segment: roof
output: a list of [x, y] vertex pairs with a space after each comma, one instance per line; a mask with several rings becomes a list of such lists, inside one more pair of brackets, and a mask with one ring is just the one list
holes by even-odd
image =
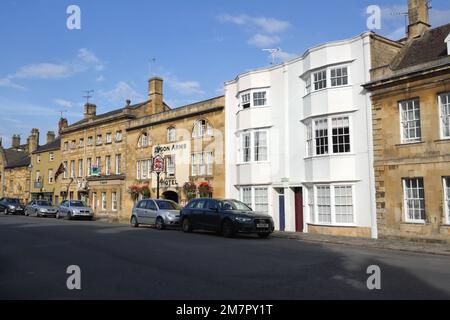
[[14, 149], [5, 149], [4, 152], [6, 160], [6, 164], [5, 169], [10, 169], [22, 167], [27, 167], [29, 166], [31, 162], [30, 155], [25, 151], [18, 151]]
[[421, 37], [413, 40], [402, 49], [399, 54], [394, 60], [391, 68], [395, 71], [427, 63], [448, 57], [447, 49], [447, 45], [444, 40], [450, 35], [450, 23], [442, 26], [426, 31]]
[[61, 138], [59, 137], [52, 142], [51, 142], [39, 147], [36, 151], [33, 152], [33, 154], [35, 154], [49, 151], [58, 150], [60, 149], [61, 142]]

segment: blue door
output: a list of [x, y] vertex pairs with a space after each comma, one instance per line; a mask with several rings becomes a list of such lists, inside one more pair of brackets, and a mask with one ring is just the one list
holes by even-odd
[[280, 195], [279, 198], [279, 215], [280, 227], [280, 231], [285, 231], [285, 197], [284, 195]]

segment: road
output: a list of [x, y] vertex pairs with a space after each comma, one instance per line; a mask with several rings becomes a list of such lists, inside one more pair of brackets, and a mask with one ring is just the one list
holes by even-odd
[[[450, 257], [438, 256], [330, 245], [323, 245], [283, 239], [261, 240], [255, 237], [246, 236], [235, 239], [225, 239], [214, 234], [206, 233], [184, 234], [177, 230], [159, 231], [148, 228], [133, 229], [127, 226], [85, 221], [60, 221], [48, 219], [0, 215], [0, 299], [171, 299], [186, 300], [209, 299], [255, 300], [302, 299], [450, 299]], [[68, 290], [66, 285], [67, 277], [66, 270], [71, 264], [81, 267], [81, 290]], [[367, 267], [375, 264], [381, 268], [381, 290], [367, 290]]]

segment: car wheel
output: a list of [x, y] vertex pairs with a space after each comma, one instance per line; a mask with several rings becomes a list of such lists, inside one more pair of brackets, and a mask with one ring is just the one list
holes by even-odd
[[58, 220], [61, 218], [59, 214], [59, 210], [56, 214], [55, 218]]
[[133, 215], [130, 221], [132, 227], [134, 228], [138, 228], [139, 226], [139, 224], [137, 218], [134, 216]]
[[192, 231], [192, 227], [188, 218], [184, 218], [186, 219], [183, 219], [182, 224], [182, 228], [183, 232], [187, 233], [191, 233]]
[[35, 216], [39, 218], [41, 217], [41, 216], [37, 210], [35, 212]]
[[231, 221], [227, 220], [222, 224], [222, 235], [227, 238], [231, 238], [234, 237], [235, 233], [235, 230], [233, 225]]
[[258, 236], [259, 238], [264, 239], [268, 239], [270, 237], [270, 233], [259, 233]]
[[163, 230], [165, 229], [164, 220], [160, 217], [159, 216], [156, 220], [155, 227], [158, 230]]
[[66, 216], [67, 220], [72, 220], [72, 213], [70, 212], [68, 212]]

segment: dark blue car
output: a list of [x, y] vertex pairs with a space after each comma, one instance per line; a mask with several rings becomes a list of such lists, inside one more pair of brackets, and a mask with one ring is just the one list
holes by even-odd
[[232, 237], [238, 233], [249, 234], [256, 234], [261, 238], [267, 238], [274, 232], [274, 223], [272, 218], [268, 215], [255, 212], [245, 204], [239, 201], [235, 200], [203, 199], [196, 199], [189, 202], [187, 206], [181, 211], [181, 218], [182, 230], [187, 233], [197, 230], [203, 230], [219, 232], [226, 237]]

